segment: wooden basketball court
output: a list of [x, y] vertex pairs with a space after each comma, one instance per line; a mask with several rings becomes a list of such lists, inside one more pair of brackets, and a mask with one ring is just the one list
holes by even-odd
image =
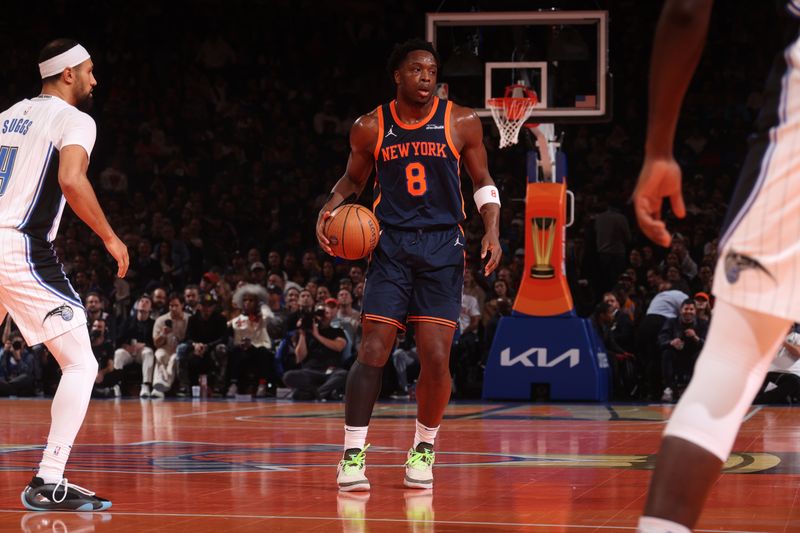
[[[493, 403], [450, 404], [438, 442], [435, 490], [413, 491], [402, 487], [402, 465], [413, 435], [415, 408], [414, 403], [379, 403], [369, 434], [368, 473], [373, 488], [369, 495], [339, 494], [335, 484], [335, 466], [341, 454], [343, 405], [338, 403], [183, 401], [94, 400], [68, 465], [67, 478], [114, 501], [107, 513], [26, 513], [18, 497], [39, 461], [49, 422], [49, 400], [2, 400], [0, 460], [0, 531], [51, 532], [233, 532], [266, 531], [418, 532], [529, 531], [544, 532], [635, 531], [663, 424], [672, 407], [657, 405], [561, 405]], [[722, 475], [696, 531], [800, 532], [800, 412], [790, 407], [753, 407]]]

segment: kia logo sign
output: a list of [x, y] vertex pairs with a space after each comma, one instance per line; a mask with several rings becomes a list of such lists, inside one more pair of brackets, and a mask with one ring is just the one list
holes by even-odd
[[[528, 367], [532, 367], [551, 368], [569, 359], [569, 367], [572, 368], [576, 366], [580, 363], [580, 349], [569, 349], [556, 357], [549, 359], [547, 348], [539, 347], [531, 348], [520, 354], [513, 357], [511, 355], [511, 347], [502, 350], [500, 359], [501, 366], [506, 367], [518, 364]], [[536, 364], [530, 359], [535, 355]]]

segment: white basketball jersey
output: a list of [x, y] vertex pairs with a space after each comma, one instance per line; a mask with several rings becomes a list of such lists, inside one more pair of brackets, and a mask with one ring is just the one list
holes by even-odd
[[65, 203], [58, 180], [58, 154], [64, 145], [81, 145], [90, 157], [96, 135], [96, 127], [93, 118], [55, 96], [41, 95], [35, 98], [22, 100], [0, 114], [0, 228], [13, 228], [46, 241], [51, 241], [55, 238]]

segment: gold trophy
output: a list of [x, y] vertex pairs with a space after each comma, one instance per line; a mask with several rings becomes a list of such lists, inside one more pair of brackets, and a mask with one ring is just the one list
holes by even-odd
[[531, 268], [531, 277], [537, 279], [548, 279], [554, 277], [555, 270], [551, 263], [551, 259], [555, 237], [555, 226], [556, 219], [552, 217], [532, 217], [532, 235], [534, 254], [534, 263]]

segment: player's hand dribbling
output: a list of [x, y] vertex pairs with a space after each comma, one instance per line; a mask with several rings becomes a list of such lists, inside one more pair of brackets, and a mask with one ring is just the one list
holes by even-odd
[[124, 278], [127, 272], [129, 265], [129, 258], [127, 246], [114, 234], [111, 238], [104, 242], [105, 247], [109, 253], [116, 261], [118, 265], [118, 270], [117, 274], [119, 278]]
[[332, 256], [335, 255], [329, 245], [329, 241], [324, 233], [324, 226], [327, 219], [331, 217], [331, 213], [328, 209], [320, 212], [317, 223], [316, 230], [316, 235], [321, 248], [328, 254]]
[[484, 275], [488, 277], [499, 265], [502, 254], [502, 250], [500, 245], [498, 236], [493, 234], [485, 234], [481, 242], [481, 259], [485, 260], [487, 256], [487, 253], [490, 254], [488, 261], [485, 262]]
[[662, 198], [669, 197], [673, 213], [679, 218], [683, 218], [685, 214], [685, 205], [682, 197], [681, 172], [679, 165], [673, 158], [661, 158], [647, 157], [640, 172], [633, 198], [636, 216], [640, 228], [646, 236], [659, 245], [666, 247], [670, 245], [672, 237], [661, 217]]

